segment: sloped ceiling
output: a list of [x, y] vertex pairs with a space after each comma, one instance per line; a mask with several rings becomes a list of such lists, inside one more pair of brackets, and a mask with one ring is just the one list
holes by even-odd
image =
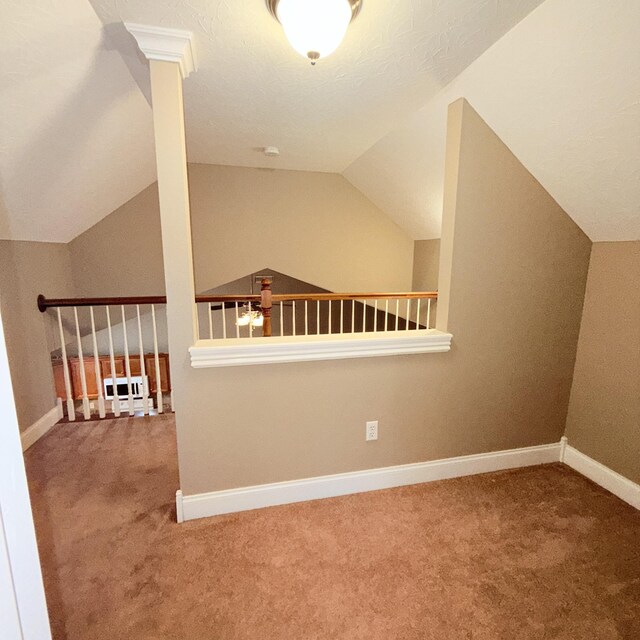
[[[398, 117], [413, 113], [542, 0], [404, 0], [400, 2], [364, 1], [363, 10], [351, 26], [338, 51], [314, 67], [291, 49], [279, 24], [270, 15], [263, 0], [90, 0], [105, 25], [118, 25], [124, 21], [189, 29], [195, 36], [199, 70], [185, 82], [185, 104], [189, 158], [191, 162], [332, 172], [340, 172], [393, 127]], [[260, 150], [269, 144], [279, 147], [282, 155], [276, 160], [266, 158]]]
[[[147, 64], [122, 26], [122, 20], [191, 30], [195, 36], [199, 70], [184, 83], [188, 152], [190, 162], [341, 172], [416, 239], [439, 236], [446, 105], [464, 95], [572, 217], [595, 240], [640, 238], [640, 116], [639, 112], [640, 2], [627, 0], [443, 0], [364, 1], [364, 8], [337, 52], [313, 68], [290, 47], [261, 0], [48, 0], [44, 2], [0, 1], [0, 238], [69, 241], [149, 185], [155, 178]], [[260, 149], [270, 144], [281, 148], [280, 158], [265, 158]]]
[[[190, 162], [341, 172], [404, 117], [417, 110], [542, 0], [405, 0], [391, 3], [365, 0], [363, 12], [352, 25], [341, 48], [314, 68], [290, 48], [277, 22], [269, 15], [263, 0], [52, 0], [43, 2], [0, 0], [0, 106], [3, 116], [0, 126], [0, 238], [68, 241], [150, 184], [154, 178], [152, 123], [148, 97], [148, 68], [122, 24], [123, 20], [192, 30], [195, 37], [199, 70], [184, 83], [188, 153]], [[266, 144], [280, 147], [281, 158], [267, 159], [260, 151]]]
[[640, 240], [640, 2], [629, 0], [547, 0], [468, 67], [453, 82], [374, 145], [345, 171], [345, 176], [417, 240], [440, 237], [447, 105], [460, 97], [466, 97], [506, 144], [593, 241]]
[[117, 50], [110, 49], [101, 23], [86, 0], [48, 0], [44, 2], [26, 2], [22, 0], [0, 0], [0, 238], [65, 242], [94, 224], [155, 180], [151, 111]]

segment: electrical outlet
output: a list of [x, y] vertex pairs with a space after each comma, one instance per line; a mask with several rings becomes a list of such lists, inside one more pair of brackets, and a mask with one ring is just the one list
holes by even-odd
[[372, 441], [378, 439], [378, 421], [366, 421], [366, 441]]

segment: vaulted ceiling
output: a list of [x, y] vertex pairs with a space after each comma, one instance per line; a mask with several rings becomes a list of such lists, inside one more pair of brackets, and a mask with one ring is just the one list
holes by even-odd
[[104, 27], [87, 0], [49, 0], [45, 2], [26, 2], [22, 0], [0, 0], [0, 160], [0, 238], [21, 240], [68, 241], [97, 222], [156, 179], [150, 107], [131, 76], [119, 52], [110, 46]]
[[345, 176], [416, 239], [439, 238], [442, 208], [444, 157], [447, 106], [459, 97], [465, 97], [529, 170], [593, 241], [640, 240], [640, 2], [629, 0], [547, 0], [511, 30], [420, 109], [405, 118], [345, 171]]
[[[572, 217], [595, 240], [640, 238], [640, 73], [640, 4], [632, 0], [473, 0], [410, 0], [394, 3], [367, 0], [339, 50], [313, 68], [292, 50], [261, 0], [49, 0], [45, 3], [0, 0], [0, 238], [70, 241], [155, 180], [153, 141], [147, 67], [122, 21], [188, 29], [194, 33], [199, 69], [184, 82], [188, 156], [191, 162], [341, 172], [415, 239], [439, 236], [446, 105], [464, 95]], [[266, 158], [260, 150], [269, 144], [280, 147], [280, 158]]]

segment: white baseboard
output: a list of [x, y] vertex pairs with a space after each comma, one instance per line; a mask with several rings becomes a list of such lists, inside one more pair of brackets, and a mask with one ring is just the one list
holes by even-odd
[[433, 461], [374, 469], [221, 491], [183, 496], [181, 490], [175, 494], [178, 522], [200, 518], [279, 505], [415, 484], [559, 461], [561, 444], [555, 443], [546, 445], [464, 456]]
[[634, 507], [640, 510], [640, 485], [637, 484], [600, 463], [567, 444], [567, 440], [564, 436], [562, 444], [564, 455], [561, 461]]
[[58, 399], [58, 404], [34, 423], [23, 432], [21, 434], [22, 450], [25, 451], [49, 431], [63, 416], [62, 402]]

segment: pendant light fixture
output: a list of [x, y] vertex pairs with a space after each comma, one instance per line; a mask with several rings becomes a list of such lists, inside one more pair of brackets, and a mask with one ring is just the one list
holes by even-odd
[[[264, 318], [262, 310], [258, 304], [252, 305], [250, 301], [243, 304], [243, 312], [237, 317], [236, 324], [239, 327], [245, 326], [258, 327], [262, 327], [264, 323]], [[251, 297], [254, 293], [254, 282], [258, 277], [261, 281], [265, 278], [269, 278], [271, 283], [274, 277], [251, 274], [250, 283]]]
[[262, 327], [264, 323], [264, 317], [261, 311], [251, 307], [250, 303], [246, 303], [243, 307], [243, 311], [236, 321], [236, 325], [240, 327], [243, 326]]
[[324, 58], [337, 49], [344, 37], [350, 23], [358, 14], [362, 5], [362, 0], [266, 0], [270, 12], [281, 24], [287, 38], [294, 49], [303, 56], [311, 60], [311, 64], [315, 65], [318, 59]]

